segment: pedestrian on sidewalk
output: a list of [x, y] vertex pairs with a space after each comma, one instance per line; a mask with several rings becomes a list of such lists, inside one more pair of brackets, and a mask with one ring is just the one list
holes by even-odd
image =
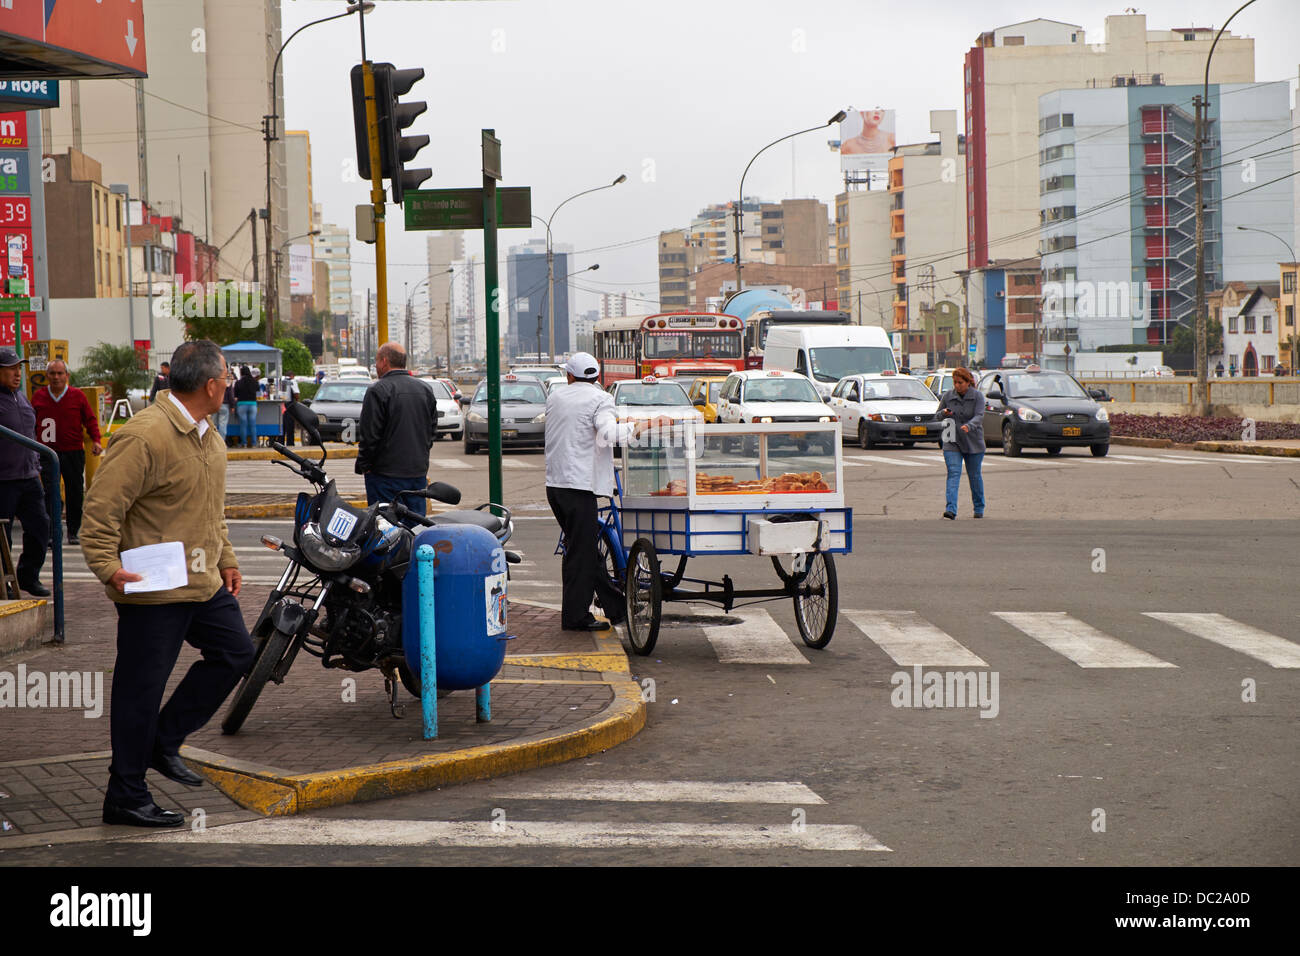
[[247, 448], [257, 447], [257, 434], [256, 429], [258, 405], [257, 401], [258, 391], [258, 383], [248, 366], [242, 366], [239, 380], [234, 383], [233, 388], [239, 422], [241, 444]]
[[613, 445], [623, 444], [652, 427], [671, 427], [671, 417], [618, 423], [613, 397], [600, 386], [598, 361], [588, 353], [578, 352], [564, 364], [569, 388], [552, 388], [546, 397], [545, 456], [547, 499], [564, 536], [561, 625], [566, 630], [599, 630], [607, 627], [589, 612], [594, 596], [611, 624], [621, 624], [626, 616], [623, 594], [607, 575], [598, 551], [597, 496], [610, 497], [614, 493]]
[[149, 403], [152, 404], [156, 399], [157, 393], [170, 388], [170, 364], [167, 362], [162, 362], [160, 368], [160, 372], [154, 379], [149, 396]]
[[[39, 583], [39, 574], [44, 562], [50, 538], [50, 520], [46, 508], [38, 453], [4, 438], [0, 438], [0, 521], [8, 521], [8, 540], [12, 547], [12, 522], [15, 518], [23, 524], [23, 551], [15, 568], [19, 588], [37, 597], [48, 597], [51, 591]], [[10, 349], [0, 349], [0, 424], [28, 438], [36, 439], [36, 413], [22, 391], [22, 365], [27, 362]], [[0, 599], [7, 597], [0, 588]]]
[[[69, 544], [78, 544], [83, 508], [86, 460], [84, 446], [84, 435], [90, 436], [94, 455], [100, 455], [103, 449], [98, 419], [83, 391], [70, 385], [66, 363], [56, 359], [49, 363], [46, 370], [49, 385], [35, 391], [32, 402], [36, 414], [38, 439], [57, 453], [62, 486], [66, 503], [65, 522]], [[54, 479], [52, 465], [48, 459], [42, 459], [42, 482], [45, 489], [47, 514], [52, 517], [55, 512], [55, 499], [61, 491]]]
[[[226, 379], [226, 362], [217, 344], [202, 340], [183, 343], [173, 354], [172, 388], [160, 400], [131, 419], [115, 434], [88, 494], [82, 547], [88, 566], [105, 585], [118, 613], [117, 648], [111, 691], [112, 762], [103, 811], [104, 823], [149, 827], [181, 826], [185, 816], [156, 806], [144, 777], [149, 767], [189, 787], [204, 783], [178, 756], [185, 739], [208, 722], [251, 665], [255, 652], [237, 601], [242, 581], [224, 517], [226, 452], [208, 419], [220, 407]], [[126, 593], [127, 585], [142, 578], [123, 569], [120, 552], [170, 541], [181, 542], [188, 582], [180, 588]], [[160, 711], [159, 706], [183, 641], [202, 652]]]
[[235, 381], [233, 371], [228, 368], [227, 373], [222, 407], [218, 410], [217, 424], [218, 434], [226, 445], [229, 445], [228, 425], [232, 416], [237, 416], [237, 402], [235, 398], [233, 388]]
[[289, 405], [300, 400], [301, 391], [296, 379], [289, 374], [282, 377], [282, 389], [285, 397], [282, 406], [282, 421], [283, 441], [286, 446], [295, 446], [295, 421], [288, 411]]
[[982, 518], [985, 510], [985, 500], [982, 476], [982, 461], [986, 449], [983, 432], [984, 397], [974, 386], [974, 376], [966, 367], [959, 367], [953, 371], [953, 387], [941, 396], [938, 416], [943, 423], [941, 443], [947, 471], [944, 518], [954, 521], [957, 515], [958, 498], [962, 468], [964, 463], [972, 498], [974, 518]]
[[[366, 390], [358, 428], [358, 452], [354, 471], [364, 477], [368, 505], [394, 501], [399, 491], [426, 489], [430, 450], [436, 437], [437, 409], [433, 390], [408, 373], [406, 352], [399, 344], [390, 342], [380, 346], [375, 363], [379, 379]], [[423, 516], [427, 510], [427, 499], [408, 495], [403, 504]]]

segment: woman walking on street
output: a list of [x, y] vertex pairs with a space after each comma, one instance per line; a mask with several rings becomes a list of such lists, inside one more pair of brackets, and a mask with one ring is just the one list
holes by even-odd
[[241, 376], [234, 386], [234, 394], [237, 401], [237, 409], [239, 420], [241, 444], [249, 448], [256, 447], [257, 441], [256, 431], [258, 382], [248, 367], [244, 366], [241, 370]]
[[966, 468], [975, 518], [983, 518], [985, 501], [981, 470], [985, 449], [983, 431], [984, 397], [974, 386], [974, 377], [968, 369], [961, 367], [953, 372], [953, 387], [941, 397], [938, 417], [942, 421], [941, 444], [947, 469], [947, 474], [944, 519], [956, 520], [958, 496], [963, 462]]

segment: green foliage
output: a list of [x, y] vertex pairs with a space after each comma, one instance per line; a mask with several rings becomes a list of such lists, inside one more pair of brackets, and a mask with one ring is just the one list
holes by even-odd
[[109, 388], [114, 401], [125, 398], [128, 389], [146, 387], [150, 381], [149, 371], [140, 368], [137, 353], [131, 345], [118, 345], [101, 342], [86, 351], [83, 367], [72, 376], [78, 385], [103, 385]]
[[302, 383], [299, 385], [300, 391], [300, 400], [308, 401], [314, 398], [319, 388], [318, 383]]
[[274, 346], [281, 350], [284, 374], [291, 375], [312, 375], [315, 370], [310, 352], [302, 342], [294, 338], [284, 337], [275, 340]]
[[[1196, 339], [1194, 326], [1184, 326], [1180, 325], [1173, 332], [1170, 351], [1195, 354]], [[1207, 322], [1207, 349], [1209, 355], [1223, 353], [1223, 327], [1222, 322], [1210, 317]]]
[[215, 283], [210, 291], [201, 296], [193, 292], [185, 293], [181, 303], [183, 322], [188, 340], [209, 339], [222, 347], [238, 341], [266, 342], [265, 311], [261, 293], [240, 289], [236, 282]]

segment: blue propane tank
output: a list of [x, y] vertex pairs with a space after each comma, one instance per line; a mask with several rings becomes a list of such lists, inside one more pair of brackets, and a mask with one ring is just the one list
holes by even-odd
[[422, 544], [434, 548], [437, 684], [440, 690], [472, 689], [488, 683], [501, 670], [506, 650], [506, 596], [507, 580], [505, 551], [492, 533], [476, 525], [449, 525], [421, 530], [413, 542], [411, 563], [403, 582], [403, 650], [413, 673], [420, 674], [420, 610], [417, 553]]

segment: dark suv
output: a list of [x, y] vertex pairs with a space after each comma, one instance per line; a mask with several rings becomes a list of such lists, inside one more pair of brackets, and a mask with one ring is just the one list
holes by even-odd
[[1088, 446], [1093, 456], [1102, 457], [1108, 453], [1110, 438], [1109, 416], [1105, 408], [1071, 376], [1064, 372], [1043, 370], [1035, 365], [1024, 369], [1001, 369], [984, 373], [976, 386], [985, 398], [984, 430], [986, 442], [990, 443], [1000, 440], [1005, 454], [1015, 458], [1024, 447], [1043, 447], [1050, 454], [1058, 454], [1066, 446]]

